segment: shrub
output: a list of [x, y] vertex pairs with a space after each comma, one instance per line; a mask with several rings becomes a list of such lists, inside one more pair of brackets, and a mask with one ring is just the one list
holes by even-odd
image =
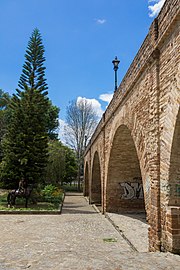
[[63, 191], [59, 188], [51, 184], [45, 186], [41, 193], [42, 193], [42, 197], [44, 201], [55, 203], [58, 203], [63, 200], [62, 199]]

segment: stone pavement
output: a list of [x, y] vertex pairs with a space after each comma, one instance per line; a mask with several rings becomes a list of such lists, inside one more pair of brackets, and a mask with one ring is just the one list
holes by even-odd
[[123, 214], [110, 213], [106, 213], [106, 216], [115, 227], [120, 233], [129, 243], [133, 248], [135, 251], [142, 252], [148, 252], [148, 225], [146, 221], [146, 218], [145, 213], [126, 213], [122, 215]]
[[80, 194], [67, 194], [61, 215], [0, 215], [0, 270], [32, 269], [33, 270], [47, 269], [58, 270], [72, 270], [76, 269], [81, 270], [143, 270], [180, 270], [180, 256], [167, 253], [159, 253], [135, 252], [131, 246], [102, 214], [96, 212], [93, 207], [88, 204], [84, 197]]

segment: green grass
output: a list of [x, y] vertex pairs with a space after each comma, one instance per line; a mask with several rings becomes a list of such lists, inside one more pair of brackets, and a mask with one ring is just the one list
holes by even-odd
[[14, 207], [10, 208], [8, 208], [7, 197], [8, 191], [7, 191], [0, 194], [0, 211], [4, 210], [5, 211], [55, 211], [59, 210], [59, 206], [62, 201], [62, 195], [60, 199], [53, 202], [47, 201], [46, 202], [44, 198], [39, 198], [39, 201], [37, 197], [36, 198], [36, 203], [33, 202], [30, 197], [28, 204], [28, 208], [25, 208], [25, 199], [23, 198], [16, 198], [16, 204]]
[[29, 203], [28, 208], [25, 208], [24, 204], [17, 204], [13, 207], [9, 208], [7, 207], [7, 203], [3, 204], [0, 204], [0, 210], [10, 211], [14, 210], [12, 211], [51, 211], [58, 210], [59, 206], [60, 205], [56, 205], [52, 203], [40, 202], [36, 203], [38, 204], [30, 204]]
[[117, 242], [117, 239], [113, 238], [104, 238], [103, 241], [106, 242], [110, 243]]

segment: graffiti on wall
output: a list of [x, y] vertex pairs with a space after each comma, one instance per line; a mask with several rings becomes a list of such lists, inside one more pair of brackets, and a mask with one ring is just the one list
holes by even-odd
[[143, 185], [139, 183], [135, 182], [123, 182], [119, 184], [122, 186], [124, 190], [124, 194], [122, 195], [122, 199], [143, 199], [144, 195], [143, 194]]
[[161, 190], [162, 192], [166, 192], [169, 196], [178, 197], [180, 197], [180, 184], [175, 184], [177, 183], [169, 184], [170, 183], [163, 184], [162, 182], [161, 186]]
[[176, 191], [177, 197], [180, 197], [180, 184], [176, 184]]

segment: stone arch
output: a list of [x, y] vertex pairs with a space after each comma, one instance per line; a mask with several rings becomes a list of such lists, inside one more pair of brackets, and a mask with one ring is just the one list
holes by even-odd
[[168, 182], [169, 190], [169, 197], [168, 204], [171, 205], [176, 206], [180, 206], [180, 109], [179, 109], [176, 121], [173, 138], [171, 150], [170, 162], [169, 175], [169, 184]]
[[113, 138], [111, 150], [109, 159], [107, 180], [106, 193], [106, 211], [113, 212], [141, 211], [144, 211], [145, 208], [144, 203], [144, 196], [142, 180], [141, 171], [138, 157], [135, 145], [130, 130], [127, 126], [123, 124], [118, 127]]
[[88, 162], [86, 162], [85, 167], [84, 178], [85, 176], [84, 181], [84, 196], [89, 196], [89, 169]]
[[102, 191], [101, 184], [101, 174], [100, 161], [99, 156], [97, 150], [94, 155], [92, 167], [92, 173], [91, 190], [91, 203], [94, 203], [98, 205], [101, 205], [101, 189]]

